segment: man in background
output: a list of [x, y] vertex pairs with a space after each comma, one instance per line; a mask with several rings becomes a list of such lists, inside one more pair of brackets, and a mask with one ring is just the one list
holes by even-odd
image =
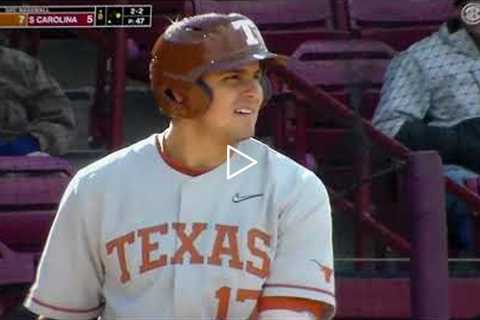
[[44, 69], [40, 61], [21, 51], [6, 47], [6, 37], [3, 33], [0, 38], [0, 156], [19, 156], [31, 154], [39, 151], [53, 155], [60, 155], [65, 153], [74, 135], [75, 125], [74, 115], [70, 102], [63, 92], [59, 85]]
[[[467, 17], [460, 15], [465, 5], [480, 6], [480, 1], [455, 0], [456, 16], [441, 26], [437, 32], [413, 45], [393, 59], [386, 73], [381, 99], [373, 119], [374, 126], [388, 136], [397, 139], [412, 150], [436, 150], [440, 155], [445, 165], [444, 170], [445, 174], [459, 184], [464, 184], [468, 179], [477, 178], [480, 171], [480, 69], [478, 62], [480, 58], [480, 23], [470, 24]], [[450, 243], [454, 251], [471, 255], [474, 244], [472, 210], [460, 199], [447, 194], [447, 207]]]

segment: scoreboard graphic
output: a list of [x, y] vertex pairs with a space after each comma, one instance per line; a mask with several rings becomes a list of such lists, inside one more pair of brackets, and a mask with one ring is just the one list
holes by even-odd
[[151, 27], [152, 21], [152, 5], [102, 5], [97, 6], [0, 6], [0, 29], [43, 28], [121, 28], [129, 27], [146, 28]]

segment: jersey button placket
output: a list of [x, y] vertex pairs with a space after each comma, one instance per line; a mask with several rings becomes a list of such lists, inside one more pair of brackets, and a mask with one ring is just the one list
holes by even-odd
[[[185, 316], [186, 311], [189, 307], [190, 303], [189, 302], [190, 293], [185, 290], [189, 284], [185, 282], [185, 269], [183, 265], [177, 264], [173, 264], [174, 272], [174, 284], [175, 306], [175, 313], [177, 317]], [[190, 223], [192, 212], [191, 214], [192, 189], [195, 183], [194, 184], [193, 178], [184, 182], [180, 190], [180, 201], [179, 210], [177, 216], [177, 223]], [[181, 243], [172, 226], [172, 231], [175, 236], [175, 250], [177, 250]], [[184, 258], [184, 263], [189, 260]], [[175, 253], [173, 251], [172, 258]]]

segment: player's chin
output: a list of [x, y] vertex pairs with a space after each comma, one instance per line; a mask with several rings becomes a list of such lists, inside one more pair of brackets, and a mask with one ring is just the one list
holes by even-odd
[[234, 128], [236, 129], [231, 132], [232, 139], [236, 142], [239, 142], [243, 140], [248, 139], [254, 136], [255, 134], [255, 126], [246, 126], [239, 128]]

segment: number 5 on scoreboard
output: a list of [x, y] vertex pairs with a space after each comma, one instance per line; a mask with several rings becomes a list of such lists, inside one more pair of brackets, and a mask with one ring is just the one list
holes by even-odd
[[[218, 306], [217, 311], [216, 320], [224, 320], [228, 319], [228, 312], [231, 293], [231, 288], [226, 286], [219, 288], [216, 292], [216, 297], [218, 300]], [[262, 291], [256, 290], [242, 289], [238, 289], [235, 301], [239, 302], [243, 302], [246, 300], [254, 300], [256, 301], [259, 297]]]
[[88, 24], [92, 24], [93, 25], [94, 20], [94, 16], [90, 14], [88, 15], [87, 16], [87, 22]]

